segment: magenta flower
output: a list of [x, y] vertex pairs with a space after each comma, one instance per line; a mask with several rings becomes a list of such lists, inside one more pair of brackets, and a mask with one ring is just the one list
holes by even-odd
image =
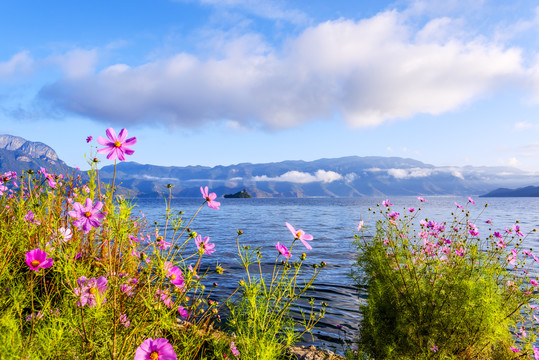
[[112, 128], [107, 128], [106, 133], [108, 140], [100, 136], [97, 138], [97, 142], [102, 145], [107, 147], [98, 150], [99, 154], [103, 154], [108, 152], [107, 159], [112, 160], [117, 158], [121, 161], [126, 161], [125, 155], [132, 155], [135, 151], [127, 147], [130, 146], [135, 145], [137, 141], [136, 137], [133, 137], [126, 140], [128, 132], [125, 128], [121, 130], [118, 137]]
[[510, 347], [510, 350], [516, 353], [520, 353], [521, 352], [520, 349], [512, 347]]
[[56, 189], [57, 187], [56, 181], [54, 179], [54, 175], [47, 173], [47, 170], [43, 167], [41, 167], [40, 170], [41, 174], [46, 178], [50, 187]]
[[409, 210], [408, 211], [412, 213], [415, 211], [415, 208], [411, 207], [407, 209]]
[[383, 201], [382, 204], [383, 206], [388, 207], [394, 204], [390, 203], [390, 201], [391, 200], [387, 199]]
[[360, 231], [364, 225], [364, 221], [362, 220], [360, 221], [359, 222], [357, 228], [358, 231]]
[[233, 354], [236, 358], [240, 356], [240, 352], [237, 349], [234, 342], [232, 340], [230, 347], [231, 350]]
[[176, 355], [172, 346], [167, 339], [161, 338], [155, 339], [149, 338], [144, 341], [137, 349], [133, 360], [177, 360], [177, 355]]
[[473, 204], [475, 204], [475, 201], [470, 197], [468, 197], [468, 201]]
[[172, 244], [173, 243], [165, 241], [162, 237], [159, 237], [157, 241], [156, 240], [157, 248], [164, 250], [169, 248]]
[[184, 278], [182, 272], [179, 268], [175, 266], [172, 266], [167, 269], [167, 276], [171, 281], [172, 284], [181, 289], [184, 285]]
[[538, 281], [534, 279], [530, 279], [530, 284], [535, 287], [539, 286], [539, 282]]
[[130, 326], [130, 320], [128, 319], [126, 314], [120, 313], [120, 318], [119, 316], [120, 323], [126, 327], [126, 328]]
[[92, 141], [93, 137], [92, 136], [88, 136], [86, 139], [87, 144], [88, 143]]
[[79, 301], [77, 302], [77, 306], [82, 307], [86, 305], [93, 307], [102, 303], [106, 302], [104, 295], [108, 288], [108, 280], [103, 276], [97, 278], [93, 278], [89, 279], [83, 276], [80, 276], [77, 281], [79, 287], [74, 289], [75, 295], [79, 297]]
[[126, 284], [122, 284], [121, 283], [120, 288], [126, 295], [130, 297], [134, 295], [133, 287], [130, 285]]
[[539, 360], [539, 348], [533, 347], [534, 356], [535, 360]]
[[278, 250], [280, 254], [284, 256], [288, 259], [291, 255], [291, 253], [286, 247], [286, 246], [280, 244], [280, 242], [277, 242], [277, 243], [275, 246], [277, 250]]
[[509, 265], [514, 265], [517, 258], [517, 250], [515, 249], [513, 249], [507, 259]]
[[214, 243], [209, 243], [209, 238], [207, 235], [202, 241], [202, 239], [201, 235], [197, 235], [196, 239], [195, 237], [195, 242], [198, 250], [204, 254], [210, 255], [217, 250], [214, 249], [215, 245]]
[[206, 186], [205, 188], [201, 187], [200, 190], [203, 197], [207, 203], [208, 207], [212, 208], [218, 211], [221, 203], [216, 201], [215, 200], [217, 196], [215, 193], [208, 193], [208, 187]]
[[39, 249], [35, 249], [26, 253], [26, 257], [25, 261], [32, 271], [40, 272], [40, 268], [49, 268], [53, 266], [53, 258], [47, 258], [47, 253]]
[[309, 241], [313, 240], [313, 236], [309, 234], [307, 234], [301, 229], [296, 230], [292, 225], [287, 222], [285, 224], [296, 240], [300, 240], [307, 249], [311, 250], [312, 246], [308, 243], [305, 241]]
[[89, 232], [93, 227], [98, 227], [101, 225], [100, 220], [106, 216], [100, 212], [103, 205], [101, 201], [97, 201], [94, 206], [91, 198], [87, 198], [85, 202], [85, 207], [76, 201], [73, 207], [74, 210], [67, 212], [70, 216], [76, 219], [72, 224], [77, 227], [82, 229], [85, 233]]
[[183, 318], [187, 318], [189, 315], [188, 310], [181, 306], [179, 306], [178, 311], [181, 317]]
[[171, 308], [173, 302], [172, 301], [170, 292], [165, 290], [157, 290], [156, 292], [155, 299], [159, 298], [168, 308]]
[[388, 215], [389, 218], [393, 220], [395, 220], [399, 217], [400, 213], [396, 212], [390, 212]]
[[423, 198], [419, 196], [419, 197], [416, 198], [421, 202], [425, 202], [428, 201]]

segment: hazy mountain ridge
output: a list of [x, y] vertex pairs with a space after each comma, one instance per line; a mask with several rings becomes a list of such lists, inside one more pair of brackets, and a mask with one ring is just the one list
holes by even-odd
[[[312, 161], [292, 160], [262, 164], [245, 163], [223, 166], [161, 166], [131, 162], [118, 162], [115, 184], [120, 185], [120, 193], [143, 197], [158, 197], [168, 194], [167, 184], [173, 185], [172, 192], [175, 197], [200, 197], [200, 186], [208, 186], [220, 196], [245, 189], [254, 197], [350, 197], [408, 195], [475, 195], [488, 193], [498, 188], [522, 187], [534, 183], [539, 183], [539, 176], [528, 174], [518, 169], [509, 167], [466, 166], [460, 167], [439, 167], [408, 158], [367, 156], [350, 156], [331, 159], [326, 158]], [[0, 135], [0, 171], [23, 171], [31, 168], [36, 170], [42, 166], [51, 171], [74, 171], [60, 159], [52, 148], [40, 142], [31, 142], [16, 136]], [[100, 180], [111, 181], [114, 170], [113, 164], [100, 168]]]
[[44, 143], [28, 141], [20, 137], [8, 135], [0, 135], [0, 168], [2, 172], [13, 171], [20, 173], [25, 170], [32, 169], [36, 170], [42, 167], [46, 168], [52, 171], [62, 171], [73, 170], [61, 160], [53, 149]]

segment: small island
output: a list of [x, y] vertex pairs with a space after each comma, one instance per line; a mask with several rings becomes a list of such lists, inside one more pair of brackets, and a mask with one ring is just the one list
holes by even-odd
[[233, 194], [226, 194], [222, 197], [227, 198], [252, 198], [252, 196], [248, 193], [246, 189], [245, 189]]

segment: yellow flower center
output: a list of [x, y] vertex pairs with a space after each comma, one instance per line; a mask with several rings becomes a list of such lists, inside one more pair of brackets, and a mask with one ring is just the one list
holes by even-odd
[[298, 238], [301, 238], [302, 234], [299, 230], [296, 234], [297, 239]]
[[159, 354], [156, 352], [152, 352], [150, 355], [150, 359], [154, 360], [158, 360], [159, 358]]
[[209, 202], [211, 202], [211, 199], [208, 197], [210, 196], [206, 197], [205, 196], [205, 200]]
[[33, 267], [37, 267], [40, 263], [41, 262], [37, 260], [33, 260], [32, 262], [31, 260], [31, 264]]
[[84, 216], [88, 218], [92, 216], [92, 213], [90, 211], [86, 211], [84, 214]]
[[115, 141], [114, 144], [114, 146], [118, 148], [122, 146], [122, 143], [119, 141]]
[[98, 289], [95, 287], [93, 287], [89, 289], [89, 292], [94, 295], [96, 295], [98, 293]]
[[174, 274], [173, 274], [169, 277], [173, 280], [177, 279], [176, 278], [176, 275]]

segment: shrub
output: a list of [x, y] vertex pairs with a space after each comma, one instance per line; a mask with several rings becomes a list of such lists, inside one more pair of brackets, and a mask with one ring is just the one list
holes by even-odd
[[[376, 222], [376, 231], [372, 237], [356, 235], [359, 271], [354, 276], [357, 285], [368, 286], [368, 302], [360, 308], [363, 316], [360, 328], [359, 341], [360, 349], [373, 358], [378, 359], [504, 359], [534, 356], [539, 359], [539, 350], [534, 347], [537, 336], [536, 324], [539, 320], [534, 314], [538, 296], [536, 275], [533, 271], [534, 265], [539, 259], [529, 251], [521, 249], [525, 237], [517, 224], [502, 232], [493, 231], [489, 220], [490, 234], [482, 237], [468, 210], [460, 206], [453, 214], [452, 221], [440, 223], [427, 219], [416, 222], [420, 214], [411, 208], [409, 214], [402, 217], [392, 209], [388, 199], [380, 208], [381, 219]], [[470, 197], [468, 205], [474, 203]]]

